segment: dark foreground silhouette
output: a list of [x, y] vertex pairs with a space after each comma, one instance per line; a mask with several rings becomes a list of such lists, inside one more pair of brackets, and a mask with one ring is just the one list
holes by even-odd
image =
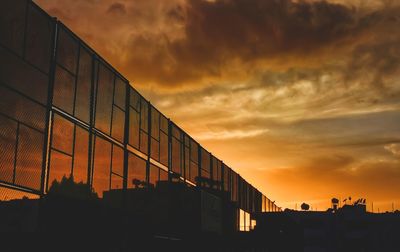
[[[324, 212], [287, 210], [283, 212], [257, 213], [253, 217], [258, 223], [251, 232], [239, 232], [235, 229], [238, 219], [236, 208], [229, 200], [227, 195], [188, 186], [182, 183], [171, 183], [161, 181], [149, 188], [137, 186], [135, 189], [106, 191], [102, 200], [85, 184], [73, 182], [73, 178], [64, 178], [59, 182], [53, 182], [47, 195], [38, 200], [23, 199], [4, 202], [0, 202], [0, 231], [6, 231], [3, 236], [2, 251], [38, 251], [42, 250], [63, 251], [361, 251], [396, 251], [397, 242], [400, 237], [399, 227], [400, 221], [399, 213], [374, 214], [366, 212], [361, 205], [347, 205], [341, 208]], [[214, 199], [213, 205], [222, 202], [222, 215], [207, 206]], [[12, 242], [16, 238], [22, 242]]]

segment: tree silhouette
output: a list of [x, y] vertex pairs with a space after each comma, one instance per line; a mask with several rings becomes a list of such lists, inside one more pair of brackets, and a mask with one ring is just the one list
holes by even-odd
[[64, 175], [59, 183], [56, 179], [53, 181], [48, 193], [49, 196], [62, 196], [70, 198], [81, 199], [98, 199], [98, 196], [88, 184], [85, 184], [81, 182], [78, 183], [74, 182], [72, 174], [68, 179], [65, 175]]
[[308, 204], [304, 203], [301, 204], [301, 209], [305, 211], [307, 211], [311, 208], [310, 207]]
[[135, 189], [140, 188], [145, 188], [146, 186], [146, 182], [144, 181], [142, 181], [138, 179], [132, 179], [132, 183], [135, 187]]

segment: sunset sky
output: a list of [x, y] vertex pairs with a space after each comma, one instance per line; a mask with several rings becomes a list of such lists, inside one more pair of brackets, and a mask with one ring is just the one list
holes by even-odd
[[38, 4], [52, 15], [57, 17], [82, 38], [126, 77], [153, 104], [204, 146], [280, 206], [292, 208], [305, 202], [321, 211], [329, 207], [331, 198], [367, 198], [368, 211], [374, 201], [374, 211], [392, 210], [392, 203], [400, 210], [400, 2], [393, 0], [331, 0], [327, 1], [297, 0], [74, 0], [35, 0]]

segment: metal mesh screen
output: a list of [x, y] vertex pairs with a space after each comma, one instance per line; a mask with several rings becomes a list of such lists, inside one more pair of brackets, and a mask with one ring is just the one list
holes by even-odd
[[182, 150], [182, 133], [176, 126], [172, 127], [172, 138], [171, 142], [172, 146], [171, 148], [172, 156], [172, 171], [178, 174], [182, 174], [182, 163], [183, 159]]
[[208, 181], [207, 185], [230, 192], [232, 201], [239, 202], [241, 207], [248, 211], [279, 209], [273, 203], [207, 151], [163, 115], [136, 91], [129, 84], [123, 77], [63, 24], [54, 20], [29, 0], [3, 0], [0, 14], [0, 96], [0, 182], [18, 187], [23, 190], [39, 194], [45, 192], [54, 180], [58, 181], [64, 176], [73, 175], [75, 182], [89, 183], [101, 198], [104, 191], [123, 188], [124, 178], [128, 188], [143, 187], [149, 183], [155, 186], [159, 180], [167, 181], [169, 172], [177, 173], [186, 180], [199, 185], [199, 176]]
[[1, 113], [29, 126], [39, 130], [43, 131], [45, 127], [45, 123], [46, 111], [44, 107], [32, 101], [27, 97], [25, 97], [7, 88], [0, 86], [0, 92], [2, 96], [2, 99], [0, 99], [0, 113]]
[[1, 155], [0, 164], [0, 180], [9, 183], [13, 183], [14, 175], [14, 170], [16, 151], [16, 145], [18, 125], [17, 122], [14, 121], [1, 115], [0, 116], [0, 157]]
[[115, 106], [113, 108], [113, 113], [112, 130], [112, 134], [111, 132], [112, 137], [119, 141], [119, 142], [123, 142], [124, 138], [124, 134], [125, 116], [125, 112], [119, 108]]
[[201, 148], [201, 177], [209, 179], [211, 178], [210, 169], [210, 153], [208, 152], [203, 148]]
[[18, 137], [18, 142], [16, 163], [15, 178], [15, 182], [16, 184], [24, 187], [31, 188], [36, 190], [40, 190], [41, 178], [42, 172], [43, 152], [43, 148], [44, 138], [43, 134], [33, 129], [23, 125], [20, 125]]
[[[7, 201], [11, 200], [27, 198], [32, 199], [38, 199], [39, 197], [39, 195], [34, 194], [23, 191], [19, 191], [14, 189], [10, 189], [5, 187], [1, 187], [0, 185], [0, 201]], [[8, 231], [10, 230], [5, 230], [0, 228], [1, 230], [1, 232]]]
[[119, 107], [123, 110], [125, 110], [126, 89], [126, 85], [127, 85], [121, 78], [117, 77], [115, 81], [114, 96], [114, 104]]
[[66, 70], [60, 66], [56, 66], [54, 85], [53, 104], [69, 114], [73, 114], [74, 101], [75, 91], [75, 80], [74, 76]]
[[112, 144], [106, 140], [96, 136], [95, 141], [95, 146], [93, 172], [93, 189], [101, 199], [103, 195], [103, 192], [109, 190], [110, 184], [110, 176], [112, 153]]
[[76, 87], [75, 113], [75, 116], [79, 119], [89, 124], [90, 116], [90, 103], [91, 99], [92, 77], [92, 65], [93, 63], [92, 56], [85, 48], [81, 47], [79, 53], [79, 66]]
[[160, 143], [159, 141], [160, 149], [160, 160], [158, 161], [164, 165], [168, 166], [168, 153], [169, 149], [168, 142], [168, 134], [169, 136], [168, 129], [168, 120], [165, 116], [161, 114], [160, 119]]
[[193, 183], [196, 183], [198, 176], [199, 169], [197, 163], [195, 163], [191, 161], [190, 164], [190, 173], [188, 179], [190, 181]]
[[[42, 130], [44, 130], [45, 112], [43, 107], [28, 99], [6, 88], [0, 86], [0, 93], [5, 96], [0, 102], [0, 112], [2, 124], [1, 129], [1, 135], [2, 155], [0, 164], [2, 168], [0, 177], [3, 181], [23, 187], [29, 188], [33, 190], [40, 190], [42, 170], [44, 135]], [[11, 172], [11, 157], [13, 160], [13, 169]]]
[[72, 156], [67, 155], [56, 150], [52, 150], [50, 155], [51, 155], [50, 161], [49, 178], [48, 187], [50, 191], [52, 185], [56, 182], [60, 182], [63, 177], [69, 178], [71, 174], [72, 164]]
[[69, 155], [72, 155], [73, 148], [74, 134], [74, 124], [68, 120], [56, 114], [55, 113], [53, 122], [52, 139], [52, 147], [56, 149]]
[[73, 173], [73, 177], [75, 182], [80, 182], [87, 183], [88, 170], [89, 150], [89, 133], [87, 130], [77, 126], [75, 130], [75, 137], [74, 154]]
[[150, 166], [149, 181], [149, 186], [154, 188], [155, 186], [156, 188], [157, 183], [159, 180], [159, 170], [160, 170], [157, 166], [153, 165]]
[[160, 172], [159, 181], [168, 181], [168, 172], [164, 170], [160, 169]]
[[123, 187], [123, 177], [113, 174], [111, 176], [110, 189], [122, 189]]
[[0, 84], [6, 85], [38, 102], [42, 104], [46, 104], [48, 95], [48, 76], [31, 65], [22, 59], [16, 56], [0, 46], [0, 65], [2, 66], [0, 69]]
[[128, 188], [137, 188], [141, 187], [146, 184], [146, 161], [144, 160], [132, 153], [129, 153], [128, 174]]
[[130, 117], [129, 122], [130, 120], [129, 131], [129, 144], [133, 147], [137, 149], [139, 149], [140, 139], [140, 132], [139, 128], [140, 124], [140, 113], [135, 110], [131, 108], [130, 109]]
[[88, 145], [89, 147], [89, 134], [87, 130], [73, 123], [73, 122], [58, 114], [54, 114], [52, 125], [51, 148], [49, 170], [48, 189], [54, 181], [60, 182], [63, 176], [69, 178], [72, 174], [74, 182], [80, 182], [87, 183], [89, 152]]
[[112, 157], [111, 178], [111, 182], [110, 189], [120, 189], [122, 188], [123, 180], [123, 174], [124, 154], [123, 149], [115, 145], [113, 145], [112, 152]]
[[25, 26], [25, 22], [27, 2], [26, 0], [2, 0], [2, 8], [0, 8], [0, 34], [3, 34], [0, 37], [0, 44], [10, 49], [14, 52], [21, 56], [22, 56], [23, 47], [24, 35], [23, 31]]
[[151, 137], [158, 141], [159, 140], [160, 126], [160, 114], [155, 108], [151, 106]]
[[221, 171], [222, 173], [221, 168], [222, 162], [218, 159], [216, 157], [212, 156], [212, 173], [213, 187], [216, 189], [220, 189], [222, 184]]
[[23, 0], [9, 1], [2, 1], [2, 7], [0, 11], [0, 90], [0, 153], [0, 181], [18, 187], [37, 193], [41, 190], [45, 153], [44, 149], [47, 111], [44, 105], [47, 105], [49, 76], [55, 22], [35, 5], [28, 1]]
[[140, 133], [140, 151], [146, 154], [147, 156], [148, 152], [148, 134], [145, 132], [141, 130]]
[[56, 52], [57, 58], [57, 62], [72, 74], [76, 74], [77, 65], [78, 59], [78, 43], [68, 32], [64, 27], [63, 27], [58, 30], [58, 34], [57, 53]]
[[54, 26], [52, 20], [48, 19], [48, 17], [43, 15], [41, 11], [37, 7], [33, 5], [29, 5], [28, 12], [27, 28], [26, 37], [26, 60], [37, 67], [43, 72], [48, 73], [50, 68], [50, 61], [52, 50], [52, 38]]
[[152, 158], [157, 161], [160, 161], [160, 114], [155, 108], [151, 106], [151, 150], [150, 154], [151, 158]]
[[103, 64], [99, 64], [99, 71], [97, 87], [96, 102], [95, 125], [95, 127], [104, 133], [108, 135], [110, 134], [111, 124], [113, 97], [113, 96], [109, 94], [113, 94], [114, 75], [109, 68], [108, 68]]
[[152, 158], [157, 161], [160, 161], [160, 145], [159, 141], [158, 141], [153, 138], [151, 138], [151, 158]]
[[112, 172], [116, 174], [117, 175], [122, 176], [123, 174], [123, 160], [124, 156], [123, 149], [115, 145], [113, 147], [112, 167]]

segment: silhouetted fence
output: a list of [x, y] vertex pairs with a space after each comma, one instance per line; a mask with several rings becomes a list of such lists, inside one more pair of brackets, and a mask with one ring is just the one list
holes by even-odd
[[278, 211], [278, 207], [259, 191], [247, 182], [242, 177], [205, 149], [185, 132], [155, 108], [134, 89], [127, 80], [100, 56], [62, 23], [51, 17], [30, 0], [6, 0], [1, 2], [0, 17], [0, 186], [37, 195], [45, 195], [53, 180], [60, 181], [62, 177], [73, 175], [74, 181], [88, 183], [100, 197], [107, 191], [113, 189], [128, 189], [137, 186], [132, 181], [140, 181], [143, 186], [155, 186], [157, 181], [178, 179], [192, 186], [199, 186], [229, 192], [231, 201], [236, 203], [239, 208], [249, 213], [265, 211]]

